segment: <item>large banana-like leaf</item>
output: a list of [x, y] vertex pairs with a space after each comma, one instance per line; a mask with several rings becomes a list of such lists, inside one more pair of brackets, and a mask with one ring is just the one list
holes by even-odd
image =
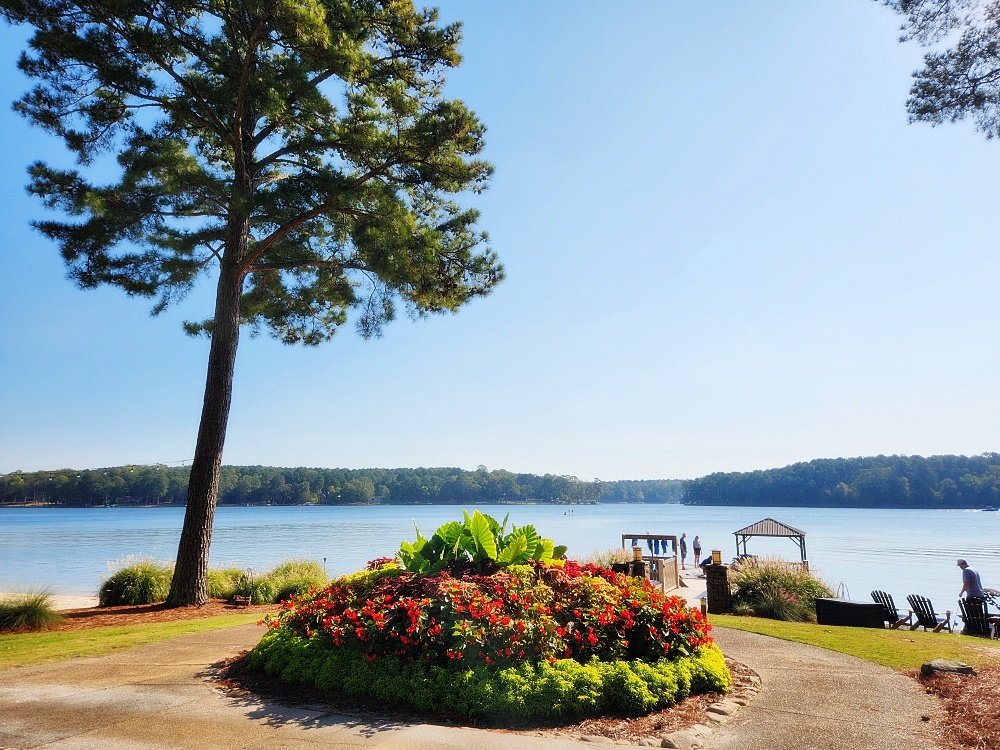
[[568, 550], [568, 547], [565, 545], [559, 545], [554, 547], [553, 554], [553, 559], [562, 559]]
[[547, 561], [552, 559], [554, 550], [554, 546], [552, 540], [548, 539], [539, 539], [534, 550], [533, 559], [540, 561]]
[[403, 568], [411, 572], [425, 572], [429, 566], [429, 561], [421, 554], [421, 548], [425, 546], [426, 540], [421, 537], [416, 544], [412, 544], [404, 540], [401, 544], [400, 549], [397, 556]]
[[442, 540], [445, 553], [445, 557], [452, 560], [457, 559], [462, 549], [462, 540], [463, 526], [455, 520], [442, 525], [434, 534]]
[[502, 565], [517, 564], [524, 562], [531, 557], [528, 555], [527, 540], [524, 534], [519, 533], [507, 536], [506, 545], [497, 555], [497, 562]]
[[491, 529], [489, 519], [476, 509], [470, 521], [467, 522], [467, 528], [475, 543], [478, 551], [485, 557], [491, 560], [497, 560], [497, 551], [496, 542]]
[[540, 539], [533, 525], [530, 524], [517, 529], [517, 533], [522, 534], [526, 541], [526, 552], [524, 560], [522, 562], [528, 559], [533, 559], [535, 556], [537, 545]]
[[494, 536], [494, 540], [501, 534], [502, 530], [501, 526], [494, 518], [487, 514], [479, 513], [487, 520], [491, 532]]

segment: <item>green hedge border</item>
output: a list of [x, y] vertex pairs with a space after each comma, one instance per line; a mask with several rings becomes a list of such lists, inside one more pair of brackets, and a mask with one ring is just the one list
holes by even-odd
[[537, 664], [527, 663], [499, 670], [484, 666], [462, 671], [413, 662], [404, 663], [396, 656], [385, 656], [369, 662], [356, 648], [334, 648], [319, 637], [305, 638], [281, 627], [268, 632], [247, 657], [247, 670], [281, 678], [282, 683], [313, 687], [327, 693], [350, 698], [362, 698], [430, 714], [462, 716], [470, 719], [493, 718], [548, 720], [610, 715], [637, 716], [671, 705], [693, 694], [728, 691], [732, 680], [721, 651], [714, 645], [704, 647], [692, 656], [652, 663], [633, 661], [579, 663], [569, 659]]

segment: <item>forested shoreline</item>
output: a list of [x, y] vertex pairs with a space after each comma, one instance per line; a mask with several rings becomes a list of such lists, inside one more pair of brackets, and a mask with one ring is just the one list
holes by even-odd
[[[657, 503], [680, 502], [682, 480], [585, 481], [572, 476], [520, 474], [480, 467], [474, 471], [451, 468], [350, 469], [290, 468], [255, 466], [224, 466], [220, 478], [219, 503], [225, 505], [298, 505], [533, 503], [568, 504], [638, 502]], [[97, 469], [18, 472], [0, 476], [0, 505], [55, 505], [68, 507], [178, 505], [186, 503], [189, 466], [133, 465]]]
[[[528, 474], [482, 468], [471, 471], [455, 468], [341, 469], [228, 466], [222, 468], [219, 496], [222, 505], [300, 505], [533, 503], [571, 504], [600, 503], [682, 503], [690, 505], [946, 509], [1000, 507], [1000, 453], [986, 453], [975, 456], [884, 456], [811, 460], [776, 469], [711, 474], [694, 480], [582, 480], [572, 476]], [[189, 466], [135, 465], [100, 469], [17, 472], [0, 476], [0, 505], [53, 505], [70, 507], [183, 505], [186, 501]]]
[[814, 460], [790, 465], [782, 468], [749, 472], [715, 473], [684, 483], [683, 503], [691, 505], [943, 509], [959, 509], [1000, 507], [1000, 453], [986, 453], [976, 456], [947, 455], [929, 456], [884, 456]]

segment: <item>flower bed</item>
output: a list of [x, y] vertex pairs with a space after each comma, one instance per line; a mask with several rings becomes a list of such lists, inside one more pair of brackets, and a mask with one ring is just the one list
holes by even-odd
[[340, 579], [311, 595], [290, 600], [248, 660], [248, 668], [345, 696], [364, 697], [430, 712], [465, 715], [549, 718], [608, 714], [639, 715], [673, 703], [693, 692], [726, 691], [730, 679], [720, 651], [713, 645], [703, 616], [676, 597], [664, 597], [644, 579], [630, 578], [598, 567], [565, 561], [562, 565], [534, 561], [484, 574], [460, 565], [431, 574], [415, 574], [390, 563]]

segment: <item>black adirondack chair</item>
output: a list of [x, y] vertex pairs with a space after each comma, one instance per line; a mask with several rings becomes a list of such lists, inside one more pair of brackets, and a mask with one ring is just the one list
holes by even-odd
[[872, 599], [883, 607], [883, 616], [886, 626], [892, 629], [897, 629], [905, 624], [909, 626], [912, 621], [913, 613], [908, 610], [900, 610], [896, 608], [892, 596], [885, 592], [876, 590], [871, 592]]
[[944, 629], [952, 633], [951, 616], [951, 611], [945, 611], [943, 619], [934, 611], [931, 601], [927, 598], [920, 595], [908, 595], [907, 600], [916, 620], [910, 626], [910, 630], [914, 630], [920, 627], [933, 632], [939, 632]]
[[987, 604], [983, 598], [971, 597], [959, 600], [959, 606], [964, 626], [961, 634], [989, 638], [996, 637], [997, 626], [991, 622]]

